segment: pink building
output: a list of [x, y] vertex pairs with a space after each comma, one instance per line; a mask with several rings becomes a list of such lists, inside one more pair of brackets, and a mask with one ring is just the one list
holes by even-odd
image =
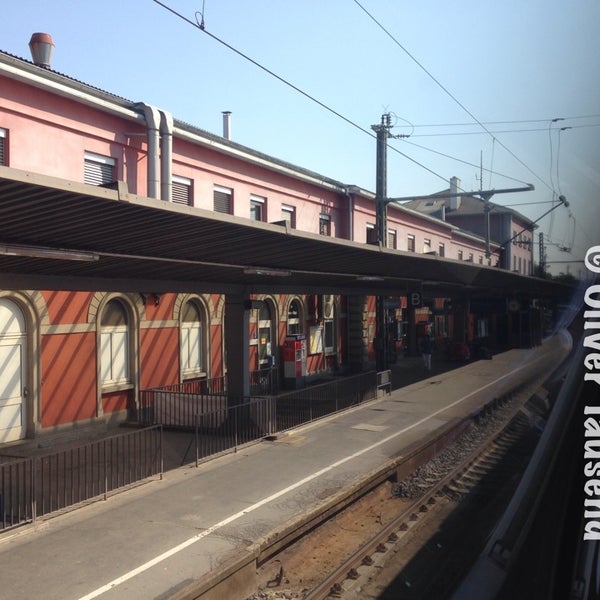
[[[63, 179], [65, 185], [118, 189], [120, 195], [134, 194], [184, 206], [185, 210], [221, 212], [224, 221], [240, 218], [362, 243], [370, 243], [375, 216], [373, 194], [251, 150], [227, 139], [175, 120], [167, 111], [142, 103], [134, 103], [18, 57], [0, 51], [0, 168]], [[226, 336], [224, 332], [225, 295], [215, 290], [149, 293], [102, 290], [46, 289], [35, 280], [30, 290], [8, 285], [0, 290], [0, 347], [6, 366], [0, 375], [0, 444], [79, 424], [131, 418], [137, 410], [142, 389], [201, 379], [216, 381], [227, 376]], [[306, 379], [325, 373], [366, 369], [374, 365], [375, 298], [357, 299], [316, 290], [313, 294], [278, 293], [253, 295], [258, 304], [250, 312], [248, 327], [249, 370], [253, 372], [275, 367], [280, 378], [284, 377], [283, 349], [289, 336], [306, 336]], [[489, 262], [481, 235], [451, 219], [438, 219], [403, 205], [389, 205], [387, 246], [400, 253], [433, 254], [442, 258], [494, 265], [501, 260], [501, 247], [494, 242]], [[430, 297], [416, 319], [434, 322], [437, 337], [453, 336], [454, 320], [443, 298]], [[401, 290], [389, 310], [392, 342], [406, 332], [407, 290]], [[511, 246], [511, 258], [531, 249], [530, 234]], [[519, 265], [522, 272], [531, 272], [531, 262]]]

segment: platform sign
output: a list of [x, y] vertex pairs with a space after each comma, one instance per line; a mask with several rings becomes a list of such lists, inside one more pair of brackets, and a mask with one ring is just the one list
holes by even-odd
[[408, 293], [408, 303], [409, 307], [415, 308], [419, 308], [423, 306], [423, 303], [422, 296], [421, 292], [412, 292]]

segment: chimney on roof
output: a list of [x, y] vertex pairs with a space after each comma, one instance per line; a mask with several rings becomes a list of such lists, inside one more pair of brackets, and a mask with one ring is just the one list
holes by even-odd
[[228, 140], [232, 139], [231, 138], [231, 111], [223, 111], [223, 137]]
[[45, 68], [50, 68], [54, 44], [50, 34], [40, 32], [32, 34], [29, 45], [33, 61], [35, 65]]
[[459, 193], [460, 187], [461, 182], [459, 178], [454, 176], [450, 178], [450, 193], [452, 194], [450, 198], [450, 210], [456, 210], [460, 208], [461, 202], [461, 198], [462, 197], [455, 195]]

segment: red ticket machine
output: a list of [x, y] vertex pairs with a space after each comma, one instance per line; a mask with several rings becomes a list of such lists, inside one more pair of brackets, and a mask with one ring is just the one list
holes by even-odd
[[284, 376], [284, 383], [285, 387], [295, 389], [304, 387], [306, 374], [306, 339], [304, 335], [294, 335], [286, 338], [283, 348]]

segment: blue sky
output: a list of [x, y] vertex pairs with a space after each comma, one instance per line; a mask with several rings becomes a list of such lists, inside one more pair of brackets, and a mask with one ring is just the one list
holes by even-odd
[[[558, 207], [538, 224], [552, 244], [548, 248], [549, 261], [580, 261], [588, 247], [600, 243], [600, 40], [600, 3], [596, 0], [462, 0], [458, 2], [386, 0], [255, 0], [163, 0], [193, 22], [203, 10], [206, 33], [188, 24], [151, 0], [107, 0], [95, 3], [76, 0], [22, 0], [4, 8], [1, 50], [29, 58], [28, 40], [34, 31], [50, 32], [55, 42], [53, 69], [134, 101], [145, 101], [170, 111], [176, 118], [220, 134], [223, 110], [232, 110], [232, 138], [242, 144], [350, 184], [375, 190], [375, 140], [367, 134], [385, 111], [393, 114], [394, 133], [411, 134], [409, 138], [390, 141], [388, 156], [388, 196], [399, 197], [432, 193], [445, 188], [451, 175], [459, 177], [465, 190], [479, 189], [480, 162], [483, 166], [483, 188], [520, 187], [524, 181], [535, 185], [535, 192], [494, 196], [493, 201], [513, 207], [536, 221], [562, 192], [571, 205]], [[207, 32], [229, 44], [352, 122], [354, 126], [277, 80], [210, 37]], [[551, 271], [580, 273], [583, 264], [554, 262]], [[572, 252], [561, 251], [558, 246], [572, 246]]]

